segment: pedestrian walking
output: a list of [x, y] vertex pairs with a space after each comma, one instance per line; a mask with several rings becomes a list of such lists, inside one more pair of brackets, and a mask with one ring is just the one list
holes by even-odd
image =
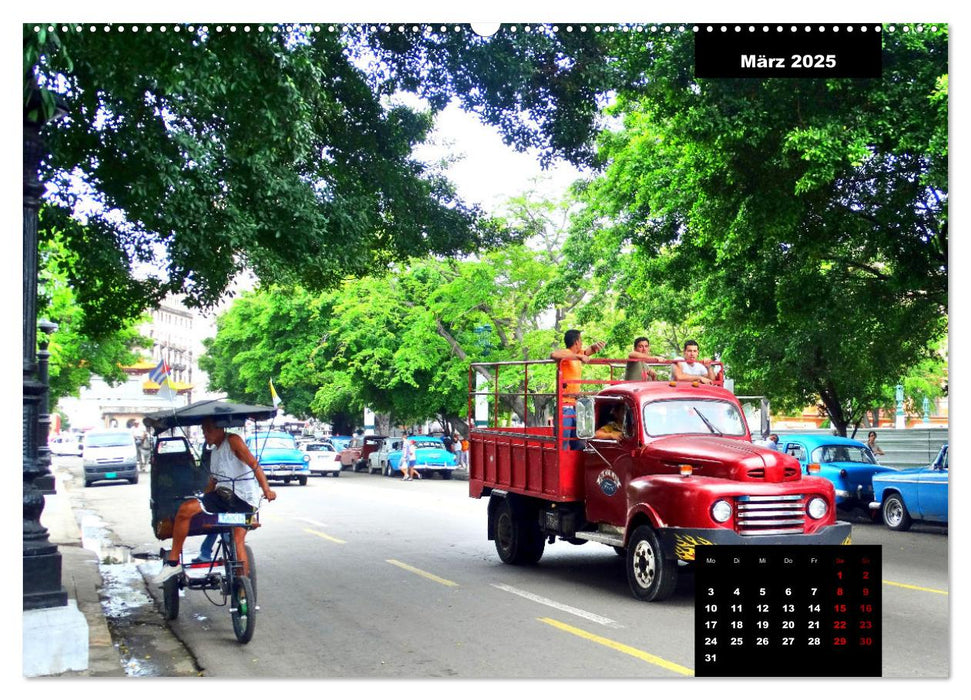
[[416, 468], [416, 449], [410, 435], [404, 438], [402, 445], [402, 453], [399, 468], [403, 473], [403, 481], [412, 481], [414, 478], [421, 479], [421, 475]]

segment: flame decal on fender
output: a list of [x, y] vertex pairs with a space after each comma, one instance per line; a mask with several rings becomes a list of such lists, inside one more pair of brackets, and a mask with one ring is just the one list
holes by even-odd
[[675, 535], [675, 553], [678, 559], [685, 561], [695, 561], [695, 547], [698, 545], [713, 545], [714, 543], [704, 538], [688, 535]]

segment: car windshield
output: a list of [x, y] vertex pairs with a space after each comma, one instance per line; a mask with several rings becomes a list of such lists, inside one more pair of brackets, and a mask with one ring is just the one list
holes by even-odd
[[841, 462], [868, 464], [875, 464], [876, 462], [870, 450], [863, 446], [845, 445], [824, 445], [813, 450], [811, 457], [812, 462], [822, 463]]
[[131, 433], [121, 432], [119, 433], [90, 433], [85, 436], [84, 441], [85, 447], [117, 447], [130, 445], [133, 441]]
[[256, 440], [256, 445], [260, 448], [291, 449], [295, 448], [295, 443], [292, 438], [290, 439], [282, 437], [271, 437], [267, 438], [260, 437], [256, 438], [250, 438], [251, 441]]
[[306, 451], [335, 451], [332, 445], [318, 443], [314, 444], [309, 444], [305, 446]]
[[657, 400], [644, 405], [643, 414], [645, 429], [649, 436], [658, 436], [688, 434], [707, 434], [741, 436], [746, 435], [746, 426], [741, 413], [735, 405], [726, 401], [690, 399]]

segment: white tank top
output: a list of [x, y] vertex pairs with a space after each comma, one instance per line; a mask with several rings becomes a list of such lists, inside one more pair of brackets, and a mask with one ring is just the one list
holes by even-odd
[[259, 505], [260, 489], [253, 470], [234, 454], [230, 445], [228, 433], [221, 444], [211, 451], [210, 473], [217, 483], [217, 487], [221, 486], [232, 488], [237, 496], [255, 508]]

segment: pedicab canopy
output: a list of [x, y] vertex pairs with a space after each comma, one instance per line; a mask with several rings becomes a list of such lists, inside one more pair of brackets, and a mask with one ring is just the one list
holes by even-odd
[[177, 409], [167, 410], [145, 415], [142, 422], [157, 435], [177, 427], [200, 425], [205, 418], [212, 418], [218, 427], [239, 427], [244, 425], [247, 420], [263, 421], [272, 419], [278, 412], [275, 407], [234, 403], [218, 400], [207, 400], [193, 403]]

